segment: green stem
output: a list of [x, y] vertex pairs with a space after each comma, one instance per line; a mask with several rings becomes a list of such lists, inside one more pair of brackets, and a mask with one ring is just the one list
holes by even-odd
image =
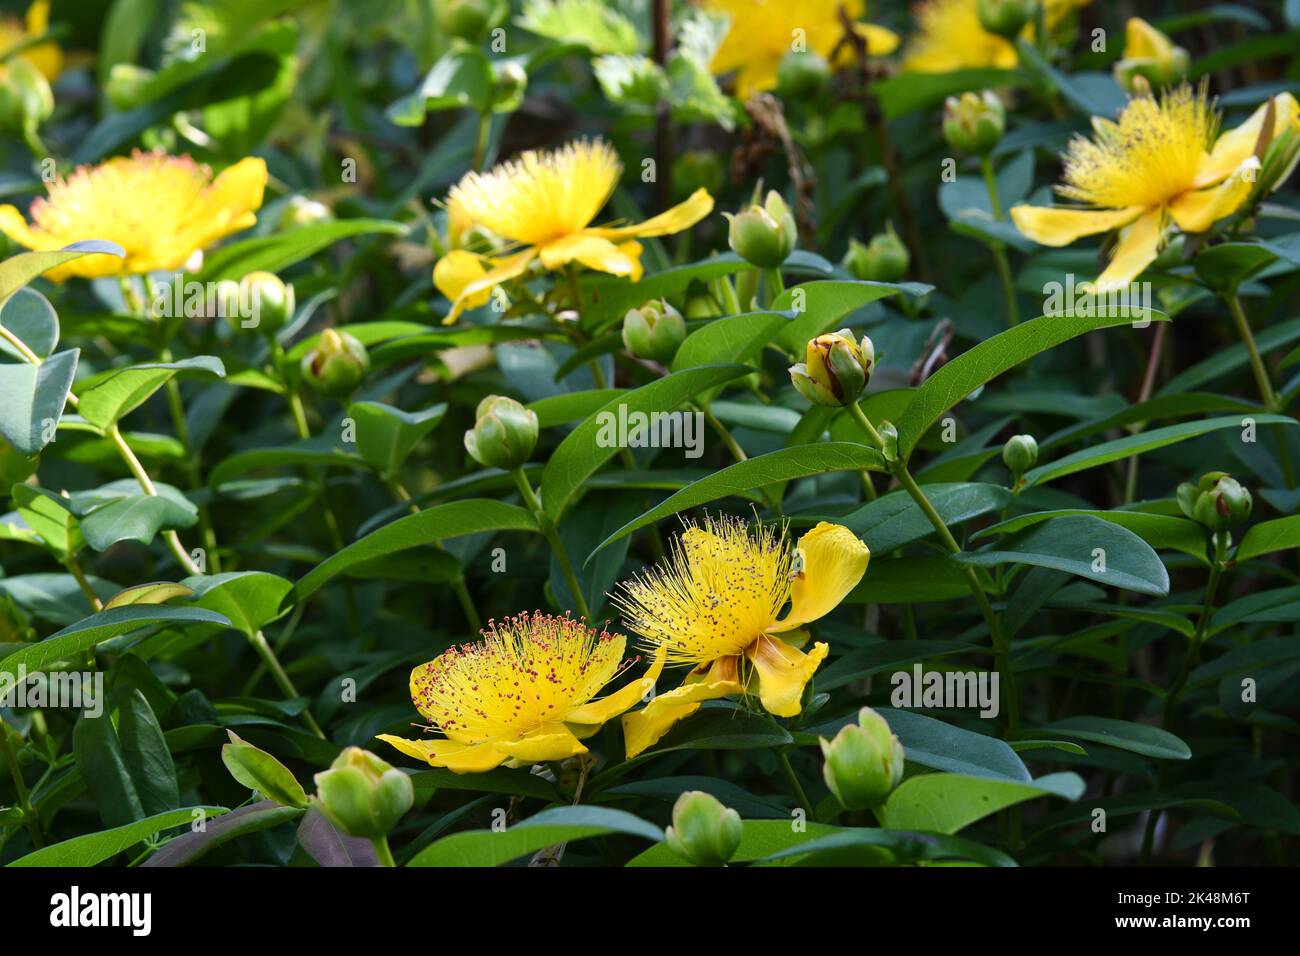
[[485, 161], [490, 138], [492, 115], [490, 111], [480, 112], [472, 163], [472, 170], [481, 171]]
[[582, 589], [564, 545], [554, 524], [544, 511], [542, 505], [522, 469], [517, 467], [512, 473], [515, 483], [526, 505], [538, 521], [540, 529], [551, 546], [581, 618], [590, 619], [590, 612], [583, 595]]
[[1225, 300], [1239, 335], [1247, 351], [1251, 367], [1262, 402], [1268, 411], [1273, 412], [1279, 410], [1280, 402], [1271, 382], [1270, 378], [1236, 291], [1234, 290], [1225, 295]]
[[[961, 569], [975, 598], [987, 625], [992, 639], [996, 664], [1005, 686], [1007, 709], [1007, 735], [1013, 739], [1018, 731], [1019, 717], [1019, 699], [1009, 656], [1009, 648], [1003, 634], [996, 614], [977, 574], [970, 565], [961, 565]], [[920, 508], [934, 528], [944, 546], [951, 555], [962, 550], [943, 520], [901, 460], [890, 464], [891, 472]], [[880, 449], [884, 449], [884, 440], [855, 402], [850, 402], [846, 407], [873, 444]]]
[[814, 808], [806, 792], [794, 771], [784, 750], [777, 750], [776, 754], [779, 765], [790, 789], [791, 794], [810, 819], [814, 816]]
[[15, 789], [17, 801], [35, 848], [40, 849], [44, 844], [43, 838], [18, 761], [16, 752], [9, 737], [10, 729], [3, 719], [0, 719], [0, 755], [8, 765]]
[[[253, 646], [263, 661], [287, 699], [295, 699], [301, 696], [281, 664], [275, 652], [259, 629], [250, 639]], [[303, 711], [301, 716], [304, 724], [315, 734], [322, 739], [328, 739], [308, 708]]]
[[[116, 447], [120, 455], [146, 495], [157, 498], [158, 490], [138, 459], [123, 437], [117, 424], [113, 423], [108, 428], [105, 433]], [[202, 575], [203, 571], [196, 565], [182, 544], [175, 530], [163, 531], [163, 537], [176, 559], [189, 575], [194, 576]]]
[[[465, 582], [463, 576], [458, 575], [452, 583], [453, 588], [472, 631], [476, 633], [482, 630], [482, 622]], [[414, 503], [408, 490], [396, 478], [390, 478], [385, 480], [391, 493], [401, 501], [406, 502], [412, 514], [417, 514], [421, 510], [418, 504]], [[434, 541], [433, 545], [437, 550], [446, 551], [440, 543]]]
[[[1009, 260], [1004, 245], [999, 242], [990, 242], [988, 246], [993, 256], [1007, 305], [1009, 324], [1013, 327], [1019, 323], [1019, 312]], [[1000, 201], [995, 172], [991, 160], [988, 156], [983, 156], [980, 162], [993, 216], [998, 221], [1002, 221], [1004, 216]]]
[[375, 850], [381, 866], [386, 867], [396, 867], [396, 863], [389, 847], [386, 836], [380, 836], [371, 840], [372, 844]]

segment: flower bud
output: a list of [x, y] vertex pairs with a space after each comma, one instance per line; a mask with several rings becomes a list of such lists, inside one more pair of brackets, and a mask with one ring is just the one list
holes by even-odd
[[820, 744], [824, 757], [823, 774], [828, 787], [846, 809], [854, 810], [880, 806], [902, 778], [904, 767], [904, 750], [899, 740], [882, 717], [868, 706], [859, 711], [858, 724], [849, 724], [841, 728], [833, 740], [821, 739]]
[[943, 134], [947, 143], [955, 149], [975, 155], [983, 156], [991, 151], [1001, 139], [1005, 126], [1005, 112], [1001, 101], [993, 91], [986, 90], [981, 93], [967, 92], [958, 97], [949, 97], [945, 103], [943, 123]]
[[155, 71], [129, 63], [116, 63], [110, 70], [108, 81], [105, 85], [105, 92], [112, 106], [119, 111], [126, 111], [140, 105], [149, 85], [155, 77]]
[[[1150, 89], [1173, 85], [1186, 76], [1191, 61], [1186, 50], [1173, 44], [1169, 37], [1140, 18], [1134, 17], [1127, 21], [1124, 55], [1114, 66], [1113, 71], [1116, 82], [1128, 92], [1137, 95], [1149, 95]], [[1139, 81], [1145, 81], [1146, 87]]]
[[722, 866], [733, 856], [741, 841], [743, 833], [743, 824], [737, 811], [726, 807], [712, 795], [701, 791], [686, 791], [681, 794], [674, 805], [671, 826], [665, 830], [666, 841], [673, 852], [697, 866]]
[[316, 799], [321, 810], [337, 827], [351, 837], [375, 839], [385, 836], [414, 803], [414, 789], [409, 776], [366, 750], [353, 746], [343, 750], [328, 770], [314, 775], [317, 790]]
[[868, 382], [874, 367], [874, 348], [869, 337], [863, 337], [860, 344], [854, 341], [850, 330], [844, 329], [834, 333], [824, 333], [808, 342], [805, 361], [790, 367], [791, 380], [797, 390], [809, 401], [815, 404], [829, 406], [841, 406], [856, 401]]
[[493, 66], [494, 81], [492, 96], [492, 109], [497, 112], [511, 112], [518, 109], [523, 100], [528, 84], [528, 75], [519, 63], [512, 61], [503, 61]]
[[905, 276], [910, 264], [910, 254], [890, 223], [886, 225], [886, 231], [876, 234], [866, 246], [856, 240], [850, 240], [849, 248], [843, 260], [844, 266], [856, 279], [881, 282], [896, 282]]
[[664, 300], [652, 300], [638, 309], [629, 310], [625, 316], [622, 333], [624, 344], [633, 355], [665, 364], [671, 360], [684, 340], [686, 333], [685, 321], [680, 313]]
[[54, 107], [54, 98], [49, 82], [43, 74], [27, 60], [20, 56], [0, 64], [0, 126], [7, 130], [17, 133], [27, 130], [34, 130], [50, 116]]
[[324, 394], [339, 397], [349, 394], [359, 385], [369, 371], [370, 364], [367, 349], [352, 335], [327, 328], [321, 335], [318, 344], [303, 357], [300, 368], [303, 380], [314, 389]]
[[492, 28], [501, 24], [508, 13], [508, 3], [503, 0], [442, 0], [438, 6], [439, 24], [447, 35], [473, 42], [478, 41]]
[[1036, 441], [1031, 435], [1021, 434], [1012, 437], [1005, 443], [1002, 452], [1002, 458], [1006, 466], [1017, 481], [1026, 472], [1036, 464], [1038, 457], [1038, 447]]
[[830, 69], [826, 60], [814, 52], [792, 52], [786, 54], [779, 65], [777, 73], [777, 82], [778, 90], [782, 97], [788, 99], [815, 99], [826, 87], [830, 78]]
[[1200, 523], [1210, 531], [1225, 531], [1247, 520], [1250, 516], [1253, 504], [1251, 493], [1226, 472], [1211, 472], [1205, 474], [1196, 485], [1189, 483], [1180, 484], [1177, 490], [1177, 498], [1180, 508], [1186, 516]]
[[278, 223], [279, 229], [285, 231], [330, 221], [334, 218], [331, 209], [322, 203], [301, 195], [294, 195], [285, 204]]
[[1011, 39], [1018, 35], [1034, 14], [1036, 4], [1035, 0], [978, 0], [978, 14], [980, 23], [985, 31]]
[[474, 428], [465, 432], [464, 443], [469, 454], [482, 465], [511, 471], [527, 462], [536, 444], [539, 430], [539, 423], [536, 413], [510, 398], [492, 394], [481, 401], [476, 409], [476, 422]]
[[[255, 321], [255, 326], [251, 323], [246, 327], [255, 327], [265, 335], [273, 335], [294, 316], [295, 304], [294, 286], [286, 284], [277, 276], [269, 272], [259, 271], [244, 276], [240, 283], [240, 300], [243, 308], [252, 312], [247, 318]], [[232, 323], [238, 326], [243, 324], [243, 320], [237, 320], [228, 313]]]
[[797, 229], [791, 210], [777, 192], [769, 191], [762, 207], [756, 203], [736, 214], [729, 216], [729, 245], [733, 251], [754, 266], [771, 269], [779, 267], [795, 248]]

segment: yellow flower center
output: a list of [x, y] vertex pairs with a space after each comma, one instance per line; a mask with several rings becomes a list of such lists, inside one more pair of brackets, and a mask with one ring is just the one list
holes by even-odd
[[794, 558], [782, 528], [763, 528], [751, 536], [742, 520], [728, 516], [706, 517], [703, 527], [691, 524], [676, 542], [667, 562], [622, 585], [623, 593], [615, 599], [629, 628], [655, 647], [664, 646], [669, 662], [698, 664], [741, 653], [771, 627], [790, 595]]
[[619, 673], [625, 640], [604, 631], [598, 632], [575, 619], [537, 613], [515, 616], [498, 623], [491, 620], [481, 642], [451, 648], [412, 674], [411, 691], [417, 709], [436, 727], [457, 740], [472, 744], [495, 739], [517, 739], [547, 723], [561, 721], [571, 709], [590, 700]]
[[1149, 209], [1158, 208], [1194, 188], [1199, 165], [1215, 138], [1217, 116], [1209, 104], [1205, 90], [1195, 92], [1186, 85], [1160, 98], [1140, 97], [1129, 102], [1117, 123], [1097, 122], [1095, 139], [1077, 138], [1071, 142], [1065, 164], [1064, 185], [1057, 189], [1063, 195], [1096, 207], [1117, 208], [1136, 206]]
[[485, 173], [469, 172], [450, 192], [449, 205], [472, 222], [510, 240], [534, 247], [579, 232], [588, 226], [611, 196], [621, 171], [621, 163], [610, 145], [600, 141], [576, 141], [552, 152], [527, 151]]

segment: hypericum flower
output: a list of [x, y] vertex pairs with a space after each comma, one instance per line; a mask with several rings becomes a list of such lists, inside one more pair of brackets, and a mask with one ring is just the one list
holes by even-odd
[[453, 323], [465, 308], [483, 305], [494, 287], [523, 275], [535, 258], [548, 270], [559, 270], [573, 261], [596, 270], [638, 281], [642, 274], [639, 238], [673, 234], [691, 227], [712, 212], [713, 198], [701, 188], [684, 202], [638, 225], [591, 227], [591, 223], [612, 194], [623, 167], [612, 147], [602, 141], [578, 140], [552, 152], [527, 151], [485, 173], [470, 172], [449, 192], [448, 205], [455, 221], [481, 227], [508, 241], [515, 249], [503, 255], [486, 258], [458, 248], [442, 257], [435, 266], [434, 283], [454, 304], [444, 323]]
[[[746, 100], [752, 93], [776, 88], [779, 64], [801, 39], [805, 50], [829, 60], [845, 35], [839, 12], [842, 7], [850, 20], [856, 21], [866, 13], [864, 0], [701, 0], [703, 9], [729, 16], [728, 30], [710, 62], [710, 70], [717, 76], [736, 71], [736, 95]], [[888, 29], [871, 24], [854, 22], [854, 30], [866, 43], [868, 53], [873, 56], [887, 55], [897, 48], [900, 38]], [[851, 49], [846, 45], [841, 48], [841, 57], [851, 56]]]
[[[1122, 229], [1109, 264], [1097, 281], [1098, 293], [1126, 286], [1155, 259], [1173, 223], [1187, 233], [1205, 232], [1216, 221], [1235, 212], [1252, 192], [1259, 164], [1255, 152], [1269, 104], [1260, 107], [1251, 118], [1237, 128], [1216, 137], [1219, 118], [1203, 89], [1196, 93], [1186, 83], [1157, 100], [1149, 96], [1131, 99], [1117, 122], [1094, 117], [1094, 139], [1075, 137], [1065, 158], [1064, 183], [1057, 192], [1084, 205], [1075, 207], [1037, 207], [1022, 204], [1010, 210], [1014, 223], [1025, 236], [1047, 246], [1064, 246], [1083, 236]], [[1300, 126], [1300, 104], [1288, 93], [1274, 98], [1272, 136]]]
[[[979, 18], [979, 0], [927, 0], [915, 8], [918, 31], [908, 44], [902, 67], [906, 72], [945, 73], [968, 69], [993, 68], [1014, 69], [1019, 61], [1014, 44], [1007, 39], [984, 29]], [[1044, 19], [1050, 35], [1074, 9], [1087, 5], [1091, 0], [1044, 0]], [[1034, 36], [1035, 21], [1032, 17], [1023, 30], [1026, 37]]]
[[[623, 716], [626, 754], [633, 757], [659, 740], [674, 723], [692, 714], [703, 701], [733, 695], [757, 696], [766, 711], [782, 717], [800, 713], [803, 690], [829, 649], [825, 643], [817, 643], [807, 655], [798, 649], [809, 637], [803, 626], [831, 612], [861, 580], [870, 558], [869, 548], [846, 527], [823, 522], [802, 536], [792, 549], [783, 528], [761, 528], [752, 536], [739, 518], [707, 516], [703, 525], [689, 524], [666, 562], [625, 583], [616, 600], [628, 628], [671, 663], [694, 665], [680, 688], [657, 695], [644, 709]], [[779, 616], [788, 601], [789, 612]]]
[[514, 765], [561, 760], [588, 750], [580, 741], [597, 732], [602, 724], [634, 706], [659, 676], [665, 659], [660, 654], [645, 675], [600, 700], [592, 699], [632, 663], [623, 659], [626, 637], [589, 628], [583, 621], [538, 612], [489, 623], [481, 642], [450, 648], [434, 660], [418, 666], [411, 672], [410, 689], [416, 709], [444, 738], [410, 740], [390, 735], [378, 736], [405, 754], [458, 773], [483, 772], [510, 761]]
[[[9, 16], [0, 17], [0, 56], [28, 40], [48, 33], [50, 0], [36, 0], [28, 7], [24, 22]], [[33, 65], [48, 80], [52, 82], [60, 75], [63, 60], [61, 49], [56, 43], [48, 42], [25, 48], [19, 55]]]
[[230, 234], [254, 225], [268, 175], [262, 158], [245, 158], [213, 178], [211, 168], [188, 157], [137, 151], [129, 158], [119, 156], [93, 167], [83, 166], [48, 186], [48, 196], [31, 202], [31, 226], [13, 205], [0, 206], [0, 231], [22, 246], [37, 251], [57, 250], [77, 241], [95, 239], [114, 241], [124, 249], [127, 256], [89, 255], [50, 271], [46, 276], [57, 282], [70, 276], [95, 277], [180, 269], [194, 255]]

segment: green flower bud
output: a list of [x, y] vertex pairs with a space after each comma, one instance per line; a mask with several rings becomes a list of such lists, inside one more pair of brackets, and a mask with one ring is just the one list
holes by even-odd
[[625, 316], [622, 333], [624, 344], [633, 355], [665, 364], [671, 360], [684, 340], [686, 333], [685, 321], [680, 313], [664, 300], [652, 300], [638, 309], [629, 310]]
[[910, 264], [910, 255], [905, 245], [898, 236], [891, 224], [887, 224], [886, 231], [874, 235], [867, 246], [851, 238], [848, 250], [842, 262], [845, 268], [859, 280], [883, 282], [897, 282], [905, 276]]
[[512, 112], [518, 109], [523, 100], [528, 84], [528, 76], [523, 67], [515, 61], [504, 61], [494, 65], [494, 83], [492, 97], [492, 109], [496, 112]]
[[1226, 472], [1211, 472], [1205, 474], [1196, 485], [1189, 483], [1180, 484], [1177, 490], [1177, 498], [1180, 508], [1186, 516], [1200, 523], [1209, 530], [1214, 532], [1225, 531], [1246, 521], [1251, 515], [1253, 501], [1250, 492]]
[[1112, 67], [1115, 81], [1130, 94], [1144, 96], [1150, 95], [1152, 89], [1176, 84], [1186, 76], [1191, 61], [1186, 50], [1173, 44], [1169, 37], [1140, 18], [1131, 17], [1126, 25], [1124, 56]]
[[1021, 434], [1012, 437], [1005, 443], [1002, 452], [1002, 458], [1007, 468], [1018, 482], [1021, 476], [1036, 464], [1038, 457], [1038, 447], [1036, 441], [1031, 435]]
[[967, 92], [958, 97], [950, 97], [946, 100], [943, 121], [943, 134], [948, 144], [959, 151], [981, 156], [989, 153], [1000, 140], [1005, 129], [1005, 111], [1001, 101], [994, 92], [986, 90], [981, 93]]
[[987, 31], [1007, 38], [1015, 38], [1035, 14], [1036, 0], [978, 0], [978, 14], [981, 26]]
[[449, 35], [472, 42], [478, 41], [489, 31], [503, 22], [509, 11], [507, 0], [443, 0], [439, 3], [438, 18], [442, 30]]
[[902, 779], [904, 767], [904, 749], [884, 719], [868, 706], [859, 711], [858, 723], [843, 726], [833, 740], [821, 739], [820, 744], [824, 758], [823, 774], [828, 787], [846, 809], [857, 810], [881, 805]]
[[693, 150], [686, 152], [677, 159], [673, 166], [673, 194], [679, 199], [684, 200], [699, 189], [704, 188], [713, 196], [719, 195], [724, 185], [725, 173], [722, 161], [716, 152], [710, 151]]
[[841, 406], [856, 401], [870, 379], [874, 366], [875, 356], [873, 344], [867, 336], [859, 343], [854, 341], [850, 330], [844, 329], [834, 333], [825, 333], [809, 341], [806, 350], [805, 362], [790, 367], [791, 380], [797, 390], [811, 403], [828, 406]]
[[362, 382], [369, 370], [370, 364], [367, 350], [356, 338], [349, 334], [327, 329], [322, 334], [317, 345], [303, 357], [300, 368], [303, 380], [314, 389], [330, 396], [341, 397], [349, 394]]
[[119, 111], [126, 111], [140, 105], [149, 85], [155, 77], [155, 71], [129, 63], [118, 63], [111, 68], [108, 80], [105, 86], [105, 92], [112, 106]]
[[34, 130], [50, 116], [54, 107], [54, 97], [48, 81], [43, 74], [27, 60], [20, 56], [0, 65], [0, 126], [7, 130], [17, 133], [27, 130]]
[[536, 444], [539, 430], [539, 423], [536, 413], [510, 398], [492, 394], [481, 401], [476, 409], [476, 422], [474, 428], [465, 432], [464, 443], [469, 454], [482, 465], [510, 471], [523, 465], [529, 458]]
[[762, 207], [755, 203], [735, 215], [729, 215], [729, 245], [733, 251], [755, 267], [777, 269], [788, 257], [795, 247], [797, 229], [791, 210], [777, 192], [769, 191]]
[[244, 276], [240, 283], [241, 303], [252, 315], [241, 318], [227, 312], [228, 319], [237, 327], [257, 328], [264, 335], [272, 336], [293, 317], [295, 306], [294, 286], [286, 284], [277, 276], [269, 272], [259, 271]]
[[353, 837], [375, 839], [385, 836], [414, 803], [414, 789], [409, 776], [368, 751], [354, 746], [343, 750], [328, 770], [315, 775], [314, 779], [317, 787], [316, 800], [320, 809], [340, 830]]
[[777, 75], [778, 90], [782, 97], [789, 99], [813, 99], [820, 95], [826, 87], [830, 78], [830, 69], [826, 60], [814, 52], [804, 52], [800, 53], [791, 51], [784, 56], [778, 68]]
[[331, 209], [318, 201], [296, 194], [288, 200], [280, 216], [278, 224], [280, 230], [285, 231], [330, 221], [334, 218]]
[[710, 794], [699, 791], [686, 791], [680, 795], [673, 808], [672, 824], [665, 832], [666, 841], [675, 854], [697, 866], [722, 866], [733, 856], [740, 843], [743, 833], [743, 826], [740, 816], [734, 809], [728, 808]]

